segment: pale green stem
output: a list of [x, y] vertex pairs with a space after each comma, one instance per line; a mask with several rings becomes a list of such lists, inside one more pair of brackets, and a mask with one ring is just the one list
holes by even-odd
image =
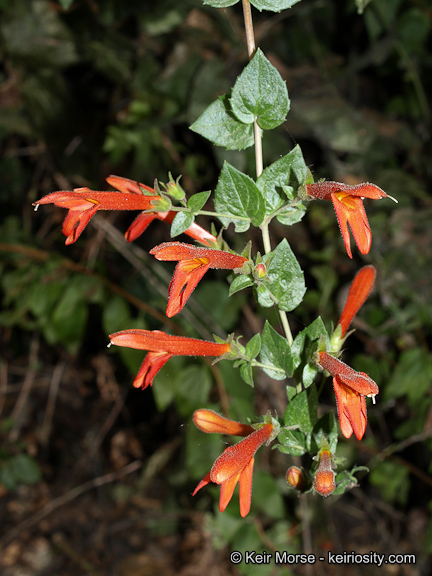
[[[247, 44], [249, 59], [253, 57], [256, 48], [253, 28], [251, 8], [249, 0], [242, 0]], [[254, 125], [255, 154], [256, 166], [256, 171], [257, 179], [263, 173], [262, 132], [255, 118]], [[293, 339], [286, 313], [280, 309], [279, 311], [280, 318], [288, 342], [291, 347]], [[268, 254], [271, 250], [271, 245], [268, 226], [268, 223], [263, 224], [261, 227], [264, 249], [265, 253]]]
[[[256, 48], [253, 28], [251, 8], [249, 0], [242, 0], [247, 46], [249, 59], [253, 58]], [[261, 130], [255, 118], [254, 123], [255, 156], [256, 164], [256, 172], [257, 178], [262, 174], [263, 170], [262, 143], [262, 139]]]

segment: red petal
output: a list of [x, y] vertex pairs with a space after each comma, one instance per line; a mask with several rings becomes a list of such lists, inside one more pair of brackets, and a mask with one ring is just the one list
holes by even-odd
[[125, 238], [127, 242], [131, 242], [135, 240], [146, 230], [149, 225], [154, 219], [158, 218], [158, 213], [140, 213], [134, 220], [128, 229], [125, 234]]
[[192, 496], [196, 496], [194, 495], [202, 488], [211, 482], [210, 477], [210, 471], [199, 483], [192, 494]]
[[126, 192], [131, 193], [143, 195], [142, 189], [150, 192], [154, 195], [154, 189], [136, 181], [127, 178], [111, 175], [105, 179], [111, 186], [122, 192]]
[[342, 383], [339, 377], [334, 377], [333, 383], [337, 404], [340, 426], [343, 435], [348, 438], [354, 433], [357, 439], [361, 440], [364, 434], [367, 424], [367, 418], [365, 397], [356, 392]]
[[347, 253], [351, 259], [350, 237], [348, 229], [349, 222], [354, 238], [359, 249], [362, 254], [367, 254], [370, 249], [372, 237], [366, 214], [361, 198], [352, 197], [343, 192], [332, 193], [331, 197], [335, 210], [336, 214], [343, 238]]
[[148, 352], [141, 366], [133, 383], [133, 387], [144, 389], [153, 384], [154, 378], [158, 372], [172, 356], [171, 354], [156, 352]]
[[76, 210], [69, 210], [69, 211], [63, 223], [62, 230], [63, 234], [67, 237], [65, 243], [67, 245], [74, 243], [79, 237], [92, 217], [99, 209], [99, 204], [94, 204], [90, 209], [80, 212]]
[[230, 351], [230, 345], [227, 343], [218, 343], [180, 336], [173, 336], [157, 330], [152, 331], [137, 329], [130, 329], [111, 334], [109, 337], [112, 344], [120, 346], [156, 352], [165, 352], [174, 355], [199, 356], [220, 356]]
[[197, 258], [192, 260], [183, 260], [178, 263], [175, 269], [173, 277], [169, 286], [169, 294], [168, 303], [166, 311], [166, 315], [170, 318], [181, 311], [197, 285], [208, 270], [210, 266], [208, 260], [201, 258]]
[[260, 428], [235, 445], [227, 448], [215, 462], [211, 470], [210, 475], [212, 482], [217, 484], [221, 484], [247, 466], [251, 458], [253, 458], [259, 447], [270, 438], [273, 430], [273, 425], [269, 423], [264, 425]]
[[220, 512], [224, 512], [226, 508], [231, 499], [236, 485], [241, 475], [241, 472], [238, 473], [231, 477], [221, 484], [219, 507]]
[[253, 476], [254, 458], [251, 459], [247, 466], [243, 470], [240, 475], [239, 483], [240, 495], [239, 493], [240, 509], [240, 514], [242, 517], [246, 517], [250, 510], [251, 505], [252, 485]]
[[342, 329], [342, 337], [344, 336], [353, 319], [369, 295], [373, 287], [376, 275], [375, 268], [370, 265], [362, 268], [356, 275], [351, 285], [346, 302], [339, 321]]
[[201, 259], [206, 259], [209, 263], [210, 268], [221, 269], [230, 269], [241, 268], [247, 260], [245, 257], [225, 251], [194, 246], [189, 244], [178, 242], [167, 242], [153, 248], [149, 253], [153, 255], [159, 260], [164, 261], [175, 261]]

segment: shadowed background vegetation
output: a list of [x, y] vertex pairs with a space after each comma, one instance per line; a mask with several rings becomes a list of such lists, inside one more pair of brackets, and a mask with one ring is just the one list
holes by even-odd
[[[98, 213], [74, 246], [65, 247], [60, 227], [66, 211], [48, 205], [35, 214], [31, 203], [49, 192], [85, 186], [98, 190], [109, 189], [104, 180], [111, 173], [150, 184], [180, 175], [187, 194], [214, 188], [224, 159], [254, 177], [254, 151], [230, 152], [215, 148], [187, 128], [218, 95], [228, 92], [247, 61], [240, 5], [217, 11], [196, 0], [147, 2], [143, 0], [0, 0], [0, 337], [0, 570], [5, 576], [63, 574], [181, 574], [308, 574], [308, 567], [231, 566], [228, 549], [241, 550], [338, 551], [417, 554], [417, 565], [381, 568], [380, 574], [427, 575], [432, 542], [431, 440], [432, 432], [432, 290], [431, 181], [432, 12], [429, 0], [304, 0], [281, 14], [253, 12], [257, 42], [287, 82], [292, 107], [284, 126], [264, 135], [264, 162], [271, 163], [299, 143], [314, 177], [347, 182], [373, 181], [400, 202], [365, 202], [373, 234], [371, 253], [363, 258], [356, 249], [353, 262], [347, 258], [330, 203], [313, 202], [303, 222], [289, 228], [276, 223], [271, 232], [274, 245], [286, 236], [305, 271], [308, 291], [302, 304], [289, 319], [296, 333], [321, 313], [327, 327], [337, 320], [349, 282], [364, 261], [378, 268], [377, 286], [360, 315], [344, 355], [356, 369], [368, 372], [381, 387], [376, 406], [369, 407], [369, 425], [363, 442], [341, 441], [338, 456], [370, 468], [359, 489], [326, 500], [310, 495], [302, 500], [286, 488], [283, 477], [293, 458], [263, 449], [254, 481], [251, 518], [240, 520], [236, 501], [222, 516], [217, 510], [218, 488], [211, 488], [192, 499], [190, 493], [225, 446], [223, 439], [204, 436], [190, 425], [193, 410], [208, 405], [239, 420], [285, 405], [285, 385], [258, 374], [255, 395], [227, 361], [211, 366], [203, 360], [171, 359], [150, 390], [136, 391], [129, 385], [145, 354], [127, 349], [107, 350], [108, 334], [126, 328], [166, 329], [204, 339], [234, 331], [248, 338], [262, 329], [265, 317], [245, 291], [228, 300], [224, 274], [215, 273], [198, 287], [184, 312], [173, 320], [165, 318], [166, 294], [173, 267], [161, 265], [148, 256], [148, 249], [170, 237], [165, 223], [154, 223], [138, 241], [128, 245], [122, 237], [134, 214]], [[260, 239], [253, 230], [240, 239], [229, 228], [225, 234], [234, 249], [251, 239], [260, 247]], [[333, 392], [328, 385], [320, 398], [323, 414], [334, 405]], [[336, 573], [321, 563], [312, 567], [315, 574]], [[344, 566], [343, 574], [361, 574], [362, 566]]]

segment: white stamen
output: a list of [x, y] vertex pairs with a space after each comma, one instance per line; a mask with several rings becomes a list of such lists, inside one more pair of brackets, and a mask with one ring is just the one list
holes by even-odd
[[110, 342], [107, 346], [107, 348], [110, 348], [112, 346], [112, 342]]
[[39, 207], [39, 204], [36, 204], [34, 209], [35, 213], [38, 209]]
[[386, 197], [391, 199], [392, 200], [396, 203], [398, 203], [398, 200], [391, 196], [387, 194], [387, 195]]

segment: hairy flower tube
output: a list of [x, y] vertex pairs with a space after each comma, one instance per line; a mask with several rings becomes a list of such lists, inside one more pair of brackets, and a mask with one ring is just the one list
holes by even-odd
[[[226, 448], [213, 465], [210, 472], [202, 479], [193, 492], [193, 496], [203, 487], [211, 482], [221, 486], [219, 504], [219, 509], [222, 513], [226, 508], [232, 497], [235, 488], [238, 482], [239, 486], [240, 513], [243, 518], [249, 513], [251, 504], [253, 470], [255, 453], [265, 442], [269, 442], [277, 433], [275, 424], [271, 422], [265, 424], [249, 433], [243, 440], [233, 446]], [[210, 426], [204, 424], [205, 431], [212, 431], [224, 433], [235, 434], [234, 430], [243, 434], [247, 430], [239, 423], [223, 418], [223, 422], [214, 416]], [[209, 419], [208, 415], [199, 415], [193, 419], [201, 423]], [[204, 428], [199, 424], [200, 429]]]
[[373, 288], [376, 275], [376, 269], [371, 265], [367, 265], [360, 269], [356, 275], [350, 287], [346, 301], [337, 326], [331, 337], [331, 352], [337, 352], [340, 350], [345, 338], [348, 329], [357, 313], [368, 297]]
[[376, 199], [387, 197], [387, 194], [380, 188], [374, 184], [364, 183], [353, 185], [330, 181], [326, 181], [309, 184], [307, 184], [307, 191], [309, 196], [319, 199], [332, 201], [336, 214], [348, 256], [352, 258], [348, 225], [350, 226], [355, 241], [359, 249], [362, 254], [368, 254], [371, 246], [372, 236], [369, 224], [363, 204], [363, 198]]
[[[70, 209], [63, 223], [62, 231], [66, 238], [66, 245], [72, 244], [78, 239], [90, 220], [98, 210], [136, 210], [145, 211], [138, 215], [125, 234], [126, 239], [129, 243], [139, 237], [153, 220], [157, 219], [171, 223], [176, 215], [176, 211], [167, 211], [161, 212], [148, 210], [155, 209], [157, 203], [162, 201], [161, 197], [155, 193], [154, 189], [141, 183], [122, 177], [111, 175], [106, 179], [109, 184], [118, 190], [117, 192], [93, 191], [86, 187], [77, 188], [72, 191], [60, 191], [49, 194], [34, 203], [36, 209], [41, 204], [53, 204], [59, 207]], [[207, 246], [216, 246], [217, 238], [197, 224], [193, 223], [184, 233]]]
[[159, 371], [172, 356], [182, 355], [189, 356], [209, 356], [220, 357], [229, 354], [231, 349], [229, 343], [219, 343], [200, 340], [192, 338], [170, 335], [158, 330], [151, 331], [139, 329], [130, 329], [115, 333], [110, 335], [110, 344], [148, 351], [144, 360], [133, 383], [133, 387], [144, 389], [152, 385], [154, 378]]
[[318, 494], [324, 497], [328, 496], [336, 489], [335, 474], [332, 468], [332, 456], [327, 441], [323, 439], [322, 445], [319, 454], [314, 459], [318, 460], [318, 467], [314, 477], [314, 488]]
[[72, 191], [60, 191], [49, 194], [35, 202], [36, 209], [41, 204], [53, 204], [59, 207], [67, 208], [69, 211], [63, 223], [62, 231], [66, 238], [65, 244], [69, 245], [73, 243], [78, 239], [90, 220], [98, 210], [147, 210], [153, 207], [151, 203], [155, 198], [155, 196], [146, 196], [141, 193], [121, 192], [111, 192], [93, 191], [85, 187], [75, 189]]
[[323, 368], [328, 371], [333, 378], [333, 385], [336, 398], [340, 427], [343, 435], [347, 438], [351, 437], [353, 431], [358, 441], [363, 437], [367, 423], [367, 417], [365, 396], [373, 397], [380, 392], [377, 385], [365, 372], [358, 372], [343, 362], [333, 356], [327, 352], [323, 351], [319, 353], [318, 364]]
[[150, 252], [157, 259], [161, 261], [178, 261], [174, 274], [169, 286], [169, 294], [166, 314], [169, 318], [181, 311], [195, 288], [206, 272], [210, 269], [227, 269], [232, 270], [243, 267], [244, 263], [248, 261], [245, 257], [225, 251], [198, 247], [180, 242], [167, 242], [153, 248]]

